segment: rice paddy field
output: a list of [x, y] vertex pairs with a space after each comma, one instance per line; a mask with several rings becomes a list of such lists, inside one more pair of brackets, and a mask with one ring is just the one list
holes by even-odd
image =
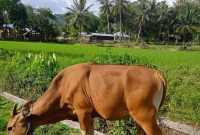
[[[66, 44], [44, 43], [23, 42], [7, 41], [0, 41], [0, 47], [10, 51], [24, 52], [37, 53], [46, 53], [50, 54], [54, 53], [61, 68], [62, 68], [78, 63], [92, 61], [97, 57], [102, 56], [109, 58], [110, 55], [114, 56], [123, 55], [127, 54], [131, 56], [136, 57], [144, 61], [147, 61], [152, 64], [156, 66], [158, 70], [162, 71], [166, 77], [168, 82], [168, 89], [166, 98], [165, 103], [160, 112], [160, 115], [170, 118], [170, 119], [189, 123], [200, 126], [200, 63], [200, 51], [180, 51], [172, 49], [167, 49], [167, 47], [157, 46], [161, 49], [151, 49], [129, 48], [103, 47], [98, 46], [94, 44]], [[155, 44], [152, 48], [156, 48]], [[170, 48], [174, 48], [171, 45]]]
[[111, 55], [120, 55], [127, 54], [138, 57], [142, 59], [146, 59], [152, 63], [153, 64], [158, 65], [162, 67], [167, 66], [172, 66], [189, 65], [193, 66], [194, 65], [200, 65], [200, 51], [176, 51], [154, 50], [145, 49], [133, 48], [126, 48], [104, 47], [99, 47], [94, 45], [80, 44], [66, 44], [44, 43], [23, 42], [1, 41], [0, 41], [0, 48], [2, 48], [15, 51], [36, 52], [40, 52], [57, 53], [58, 55], [59, 60], [63, 65], [67, 65], [75, 63], [79, 63], [84, 61], [88, 61], [92, 57], [100, 55], [106, 55], [108, 50], [113, 54]]

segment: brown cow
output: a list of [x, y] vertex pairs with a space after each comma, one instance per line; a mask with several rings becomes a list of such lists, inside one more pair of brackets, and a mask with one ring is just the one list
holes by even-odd
[[26, 135], [32, 132], [36, 128], [41, 125], [53, 123], [67, 119], [74, 120], [78, 120], [83, 134], [93, 134], [93, 117], [100, 116], [107, 120], [116, 120], [131, 116], [135, 120], [138, 125], [138, 131], [144, 132], [145, 131], [147, 135], [160, 135], [164, 134], [156, 123], [156, 116], [159, 108], [163, 103], [166, 93], [166, 79], [156, 70], [141, 66], [110, 65], [102, 65], [94, 63], [84, 63], [82, 64], [74, 65], [65, 69], [55, 77], [47, 91], [34, 103], [30, 102], [24, 105], [24, 106], [20, 112], [17, 111], [15, 106], [8, 124], [8, 131], [10, 135]]

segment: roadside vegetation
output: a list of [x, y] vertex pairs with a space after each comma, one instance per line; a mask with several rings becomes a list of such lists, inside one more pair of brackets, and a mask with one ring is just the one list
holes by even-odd
[[[143, 65], [155, 68], [163, 72], [167, 78], [168, 84], [168, 89], [165, 103], [160, 112], [160, 115], [175, 120], [190, 123], [194, 125], [200, 125], [200, 90], [200, 58], [199, 60], [200, 52], [198, 51], [174, 51], [154, 50], [149, 49], [127, 48], [99, 47], [95, 46], [75, 45], [52, 44], [40, 43], [14, 42], [0, 42], [0, 67], [1, 72], [0, 84], [0, 88], [9, 92], [27, 99], [34, 99], [41, 95], [45, 91], [54, 75], [64, 68], [73, 64], [91, 61], [99, 63], [121, 64], [132, 65]], [[106, 122], [100, 119], [96, 119], [96, 128], [100, 131], [111, 134], [118, 133], [135, 133], [135, 129], [131, 128], [130, 120], [111, 122]]]
[[10, 112], [12, 108], [13, 107], [11, 102], [10, 102], [4, 98], [3, 99], [0, 95], [0, 135], [6, 135], [7, 127], [7, 122], [11, 112]]

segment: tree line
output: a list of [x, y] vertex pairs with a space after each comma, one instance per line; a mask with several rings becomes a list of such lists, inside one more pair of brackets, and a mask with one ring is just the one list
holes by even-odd
[[67, 22], [68, 22], [66, 26], [67, 28], [66, 30], [69, 35], [75, 33], [83, 31], [88, 32], [96, 32], [111, 33], [118, 32], [125, 33], [131, 36], [133, 40], [138, 41], [161, 41], [164, 43], [172, 41], [173, 42], [181, 41], [184, 42], [200, 42], [200, 0], [178, 0], [171, 6], [165, 1], [158, 2], [155, 0], [138, 0], [134, 2], [131, 2], [127, 0], [97, 0], [100, 4], [100, 12], [99, 17], [94, 16], [89, 10], [92, 5], [86, 6], [87, 0], [73, 0], [74, 4], [70, 7], [68, 7], [69, 12], [65, 14]]
[[3, 29], [3, 24], [13, 24], [14, 26], [15, 31], [18, 31], [18, 33], [23, 33], [25, 32], [25, 28], [27, 28], [33, 31], [35, 32], [33, 33], [40, 33], [39, 38], [39, 40], [43, 40], [45, 35], [47, 39], [46, 39], [47, 41], [49, 37], [55, 37], [59, 35], [59, 32], [58, 27], [55, 22], [55, 17], [50, 9], [44, 8], [42, 8], [36, 9], [30, 6], [26, 6], [23, 4], [22, 4], [20, 0], [0, 0], [0, 29]]
[[66, 7], [67, 11], [64, 16], [65, 18], [65, 25], [59, 27], [56, 23], [56, 18], [50, 9], [44, 8], [35, 9], [32, 7], [23, 5], [20, 0], [0, 0], [0, 28], [1, 30], [4, 24], [14, 24], [14, 28], [18, 31], [22, 31], [25, 28], [30, 28], [41, 33], [41, 40], [44, 34], [48, 37], [56, 37], [64, 32], [64, 36], [68, 38], [71, 37], [78, 37], [81, 32], [86, 32], [111, 33], [119, 32], [128, 34], [132, 40], [139, 42], [140, 41], [153, 42], [157, 41], [165, 43], [170, 42], [200, 42], [200, 0], [177, 0], [173, 5], [169, 5], [166, 1], [157, 2], [156, 0], [139, 0], [132, 2], [125, 0], [97, 0], [100, 4], [100, 11], [98, 16], [94, 15], [94, 12], [90, 12], [90, 8], [95, 5], [87, 5], [87, 0], [73, 0], [73, 5]]

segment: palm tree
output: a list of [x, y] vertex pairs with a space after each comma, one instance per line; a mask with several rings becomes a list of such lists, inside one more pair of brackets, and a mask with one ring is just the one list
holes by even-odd
[[120, 20], [120, 33], [124, 33], [122, 31], [122, 13], [125, 13], [125, 10], [127, 6], [128, 1], [126, 0], [115, 0], [115, 7], [114, 5], [113, 10], [115, 14], [119, 14]]
[[106, 14], [107, 18], [107, 32], [110, 33], [110, 28], [109, 17], [111, 13], [113, 6], [113, 1], [111, 0], [98, 0], [102, 6], [100, 7], [100, 11], [101, 13]]
[[148, 4], [148, 0], [139, 0], [138, 11], [136, 20], [139, 28], [137, 39], [136, 41], [138, 41], [140, 37], [141, 32], [147, 20], [149, 20], [148, 11], [149, 11]]
[[178, 22], [179, 22], [176, 27], [176, 32], [182, 35], [183, 35], [183, 41], [184, 43], [187, 39], [188, 34], [189, 35], [193, 35], [193, 33], [197, 30], [199, 23], [200, 13], [197, 7], [196, 9], [194, 5], [193, 7], [192, 4], [188, 3], [184, 6], [183, 11], [182, 9], [177, 17]]
[[80, 36], [81, 36], [81, 32], [82, 26], [84, 22], [85, 18], [86, 20], [86, 15], [89, 11], [89, 8], [94, 5], [92, 4], [86, 7], [86, 5], [87, 1], [85, 0], [73, 0], [73, 5], [70, 6], [72, 7], [67, 7], [68, 10], [73, 13], [73, 17], [70, 23], [72, 25], [73, 25], [77, 24], [79, 27]]
[[[164, 34], [168, 33], [165, 31], [166, 29], [167, 23], [169, 26], [169, 9], [167, 4], [166, 1], [161, 1], [163, 2], [158, 3], [158, 7], [159, 7], [158, 11], [159, 17], [157, 21], [158, 21], [160, 25], [159, 28], [159, 34], [158, 34], [160, 37], [162, 31], [163, 35], [163, 43], [164, 41]], [[163, 28], [164, 30], [162, 30]]]

